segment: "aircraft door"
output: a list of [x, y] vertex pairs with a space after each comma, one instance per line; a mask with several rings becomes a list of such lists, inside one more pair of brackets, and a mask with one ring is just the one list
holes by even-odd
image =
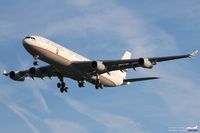
[[59, 49], [57, 47], [56, 49], [56, 53], [58, 56], [59, 52]]

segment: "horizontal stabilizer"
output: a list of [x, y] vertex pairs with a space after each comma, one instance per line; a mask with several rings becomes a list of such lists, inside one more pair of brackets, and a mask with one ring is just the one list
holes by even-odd
[[191, 58], [197, 55], [198, 54], [198, 50], [197, 50], [193, 52], [188, 56]]
[[124, 82], [136, 82], [141, 81], [150, 80], [159, 79], [159, 77], [145, 77], [141, 78], [136, 78], [128, 79], [124, 79]]

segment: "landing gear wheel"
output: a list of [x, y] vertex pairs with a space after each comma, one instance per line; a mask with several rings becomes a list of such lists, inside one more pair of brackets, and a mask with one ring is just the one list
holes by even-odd
[[57, 88], [61, 88], [61, 83], [57, 83]]
[[103, 88], [103, 84], [100, 83], [99, 86], [102, 90]]
[[95, 87], [97, 89], [99, 89], [99, 85], [96, 84]]
[[65, 87], [64, 91], [67, 92], [68, 92], [67, 89], [68, 91], [68, 87]]
[[95, 88], [98, 89], [100, 88], [103, 89], [103, 84], [99, 81], [101, 80], [96, 80]]
[[84, 87], [86, 87], [84, 85], [84, 81], [78, 81], [78, 84], [79, 88]]
[[61, 84], [63, 88], [65, 87], [65, 83], [63, 81]]
[[78, 84], [79, 88], [83, 87], [82, 86], [81, 83]]
[[62, 86], [60, 89], [61, 94], [62, 93], [64, 92], [64, 88]]
[[34, 61], [33, 64], [34, 66], [38, 66], [38, 61]]
[[99, 78], [99, 75], [98, 74], [96, 75], [95, 88], [98, 89], [100, 88], [103, 89], [103, 84], [102, 86], [101, 82]]
[[65, 92], [69, 92], [67, 91], [68, 89], [68, 87], [61, 87], [60, 90], [61, 93]]

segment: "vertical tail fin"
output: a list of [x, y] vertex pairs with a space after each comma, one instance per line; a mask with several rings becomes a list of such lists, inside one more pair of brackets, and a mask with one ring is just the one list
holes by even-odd
[[[118, 76], [118, 77], [123, 79], [124, 80], [125, 79], [127, 74], [126, 70], [119, 70], [111, 72], [113, 73]], [[123, 60], [126, 59], [131, 59], [131, 53], [128, 51], [126, 51], [123, 55], [121, 59]]]
[[130, 52], [128, 51], [126, 51], [123, 55], [122, 59], [131, 59], [131, 55], [132, 56]]

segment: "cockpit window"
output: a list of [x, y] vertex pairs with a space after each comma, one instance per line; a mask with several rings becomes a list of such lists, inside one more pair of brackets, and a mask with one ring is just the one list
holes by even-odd
[[27, 36], [27, 37], [24, 38], [27, 39], [31, 39], [35, 40], [35, 38], [31, 36]]

